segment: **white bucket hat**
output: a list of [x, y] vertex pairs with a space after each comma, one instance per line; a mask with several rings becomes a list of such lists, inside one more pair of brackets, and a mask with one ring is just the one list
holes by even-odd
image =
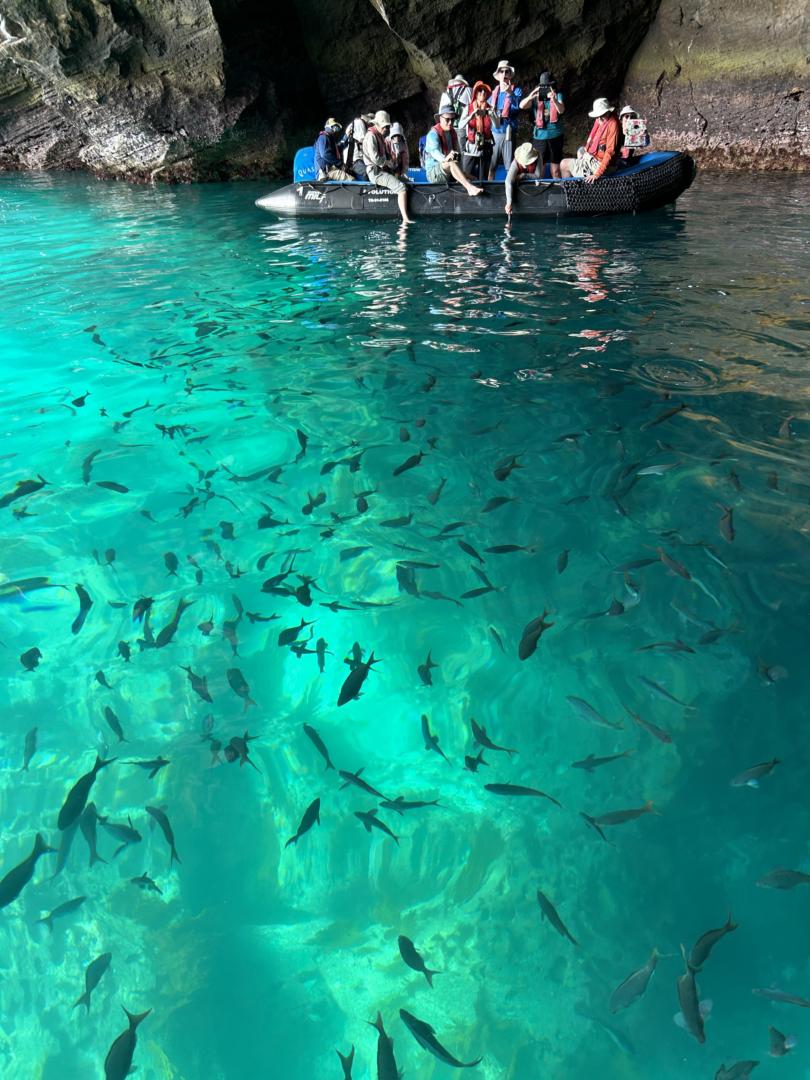
[[638, 111], [629, 105], [625, 105], [621, 110], [619, 114], [620, 118], [624, 116], [629, 114], [633, 114], [638, 115]]
[[461, 74], [457, 74], [448, 82], [448, 86], [453, 85], [458, 85], [469, 86], [468, 81]]
[[388, 112], [379, 109], [374, 115], [373, 120], [373, 125], [377, 128], [390, 127], [391, 121]]
[[503, 70], [508, 70], [513, 76], [515, 73], [515, 69], [508, 60], [500, 60], [493, 75], [496, 80], [499, 76], [499, 72]]
[[401, 124], [396, 122], [391, 125], [390, 136], [404, 136], [404, 131]]
[[539, 157], [539, 153], [529, 142], [521, 144], [517, 147], [514, 153], [514, 158], [521, 167], [525, 168], [535, 163]]
[[604, 97], [596, 99], [593, 103], [593, 108], [588, 115], [592, 118], [597, 118], [614, 111], [614, 107], [610, 105], [607, 98]]

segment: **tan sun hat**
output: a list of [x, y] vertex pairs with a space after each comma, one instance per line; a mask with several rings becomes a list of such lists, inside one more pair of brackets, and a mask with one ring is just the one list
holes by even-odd
[[513, 76], [515, 73], [515, 69], [508, 60], [500, 60], [493, 75], [494, 79], [498, 79], [499, 72], [503, 70], [508, 70]]
[[539, 157], [539, 153], [529, 142], [521, 144], [517, 147], [514, 153], [514, 157], [518, 164], [525, 168], [535, 163]]
[[621, 110], [619, 114], [620, 118], [626, 115], [630, 115], [631, 114], [636, 116], [638, 115], [637, 110], [632, 107], [626, 104]]
[[378, 128], [382, 128], [387, 126], [390, 127], [391, 121], [388, 112], [379, 109], [374, 115], [373, 120], [373, 125]]
[[593, 102], [593, 108], [588, 115], [592, 118], [597, 118], [614, 111], [614, 107], [610, 105], [607, 98], [602, 97], [597, 99]]
[[324, 126], [325, 131], [331, 128], [340, 128], [343, 126], [333, 117], [328, 118]]

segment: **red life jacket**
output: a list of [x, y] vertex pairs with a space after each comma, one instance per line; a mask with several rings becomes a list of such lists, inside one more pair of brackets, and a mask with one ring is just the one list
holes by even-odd
[[467, 118], [465, 124], [468, 134], [468, 138], [470, 142], [475, 141], [475, 136], [479, 133], [482, 135], [485, 142], [493, 142], [492, 127], [492, 121], [490, 115], [481, 117], [475, 115], [477, 107], [473, 101], [468, 105], [467, 114]]
[[445, 156], [452, 151], [459, 152], [459, 143], [456, 128], [451, 128], [446, 131], [442, 128], [440, 123], [436, 123], [432, 129], [438, 135], [442, 152]]
[[528, 166], [522, 166], [519, 162], [515, 161], [517, 168], [519, 174], [535, 174], [537, 166], [537, 160]]
[[586, 142], [585, 147], [587, 152], [598, 159], [604, 154], [607, 148], [606, 135], [608, 129], [611, 125], [616, 125], [619, 123], [611, 113], [607, 117], [596, 120]]
[[384, 159], [389, 158], [385, 138], [375, 126], [369, 126], [366, 133], [372, 133], [377, 147], [378, 155]]
[[[504, 92], [506, 96], [505, 97], [502, 111], [500, 115], [503, 120], [508, 120], [511, 109], [513, 89]], [[500, 84], [494, 88], [489, 100], [489, 103], [497, 115], [497, 105], [499, 94], [501, 93]]]
[[548, 121], [551, 124], [556, 124], [559, 117], [558, 107], [556, 101], [545, 98], [538, 97], [535, 118], [535, 126], [540, 129], [544, 129], [546, 125], [545, 112], [545, 107], [547, 103], [549, 112]]

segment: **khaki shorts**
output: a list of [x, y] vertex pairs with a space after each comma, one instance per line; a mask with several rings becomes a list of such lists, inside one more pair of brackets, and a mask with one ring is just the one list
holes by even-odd
[[[571, 176], [585, 179], [596, 172], [599, 167], [599, 161], [596, 157], [583, 150], [572, 162], [571, 167]], [[608, 175], [616, 171], [615, 166], [611, 166], [601, 175]]]
[[353, 174], [348, 172], [345, 168], [338, 166], [333, 166], [325, 171], [321, 170], [318, 176], [319, 181], [327, 180], [338, 181], [353, 181], [357, 178]]
[[374, 185], [385, 188], [390, 191], [397, 194], [407, 190], [406, 184], [402, 180], [390, 173], [380, 171], [372, 178], [370, 175], [369, 179]]

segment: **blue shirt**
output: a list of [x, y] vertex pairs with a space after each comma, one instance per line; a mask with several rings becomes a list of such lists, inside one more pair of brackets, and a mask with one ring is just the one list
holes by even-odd
[[490, 96], [489, 101], [499, 118], [506, 103], [507, 95], [511, 96], [511, 102], [509, 116], [507, 120], [503, 122], [499, 120], [493, 121], [493, 130], [497, 132], [504, 132], [508, 126], [515, 132], [517, 128], [520, 108], [520, 100], [522, 96], [522, 88], [513, 86], [510, 91], [501, 91], [499, 87]]
[[[545, 118], [546, 122], [544, 127], [540, 128], [535, 126], [533, 130], [533, 138], [538, 140], [555, 138], [564, 134], [563, 116], [558, 117], [557, 123], [551, 123], [549, 117], [550, 101], [546, 98], [544, 104]], [[558, 91], [556, 96], [559, 102], [563, 103], [564, 99], [562, 93]], [[535, 110], [533, 114], [536, 118], [536, 112], [537, 104], [536, 101], [531, 107]]]
[[319, 135], [314, 146], [314, 159], [316, 169], [326, 172], [330, 168], [342, 165], [342, 161], [337, 149], [337, 140], [333, 134], [322, 131]]

